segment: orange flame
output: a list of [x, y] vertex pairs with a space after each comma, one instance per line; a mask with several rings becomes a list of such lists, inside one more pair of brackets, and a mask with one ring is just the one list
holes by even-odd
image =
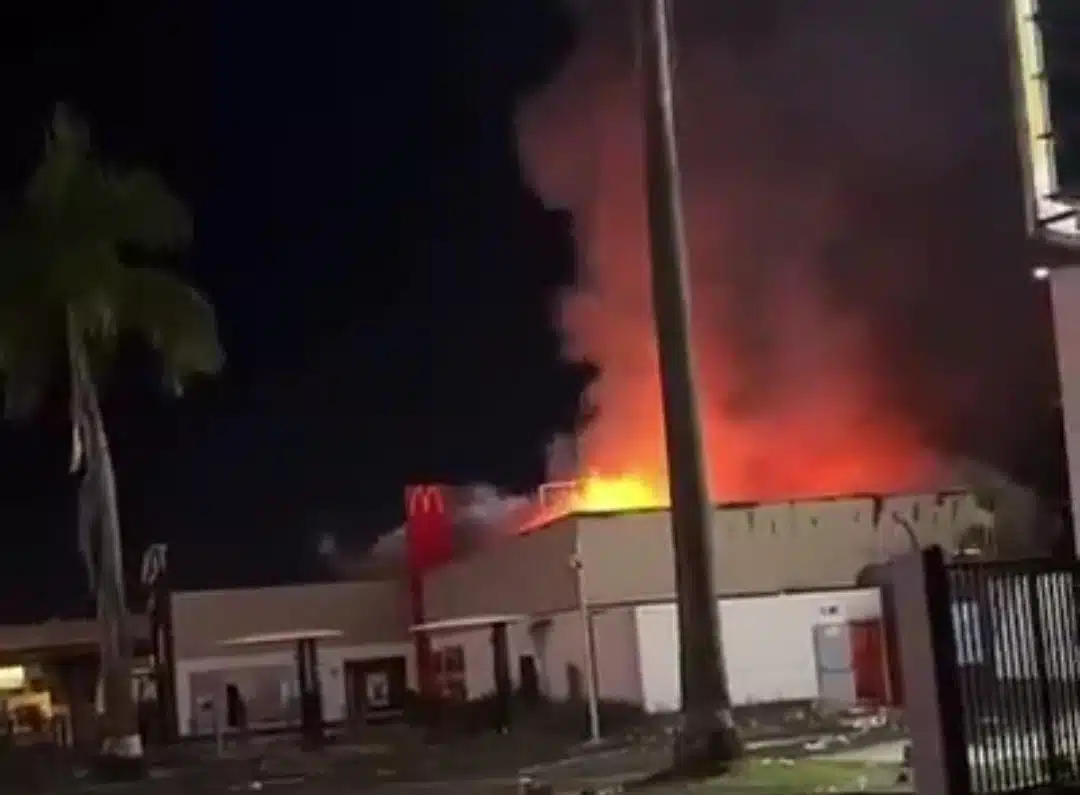
[[602, 513], [665, 507], [669, 502], [666, 484], [637, 475], [629, 474], [605, 476], [594, 473], [582, 479], [578, 484], [574, 498], [572, 510], [579, 513]]
[[[776, 102], [789, 102], [787, 95], [762, 97], [761, 83], [700, 38], [686, 44], [679, 72], [681, 185], [694, 312], [693, 338], [701, 432], [709, 494], [715, 502], [787, 500], [940, 486], [940, 461], [898, 393], [877, 318], [868, 307], [849, 303], [833, 277], [839, 255], [837, 241], [864, 240], [861, 180], [849, 175], [850, 159], [808, 158], [808, 141], [777, 124]], [[557, 78], [518, 116], [519, 148], [532, 185], [541, 196], [571, 213], [582, 277], [559, 305], [560, 326], [568, 354], [599, 364], [600, 376], [588, 395], [598, 414], [578, 439], [576, 459], [588, 474], [560, 499], [558, 509], [594, 512], [668, 506], [668, 481], [658, 357], [653, 316], [639, 86], [636, 67], [612, 20], [599, 13], [582, 18], [582, 44]], [[860, 273], [890, 273], [906, 287], [905, 248], [877, 244], [843, 249], [844, 267]], [[802, 119], [802, 92], [790, 113]]]

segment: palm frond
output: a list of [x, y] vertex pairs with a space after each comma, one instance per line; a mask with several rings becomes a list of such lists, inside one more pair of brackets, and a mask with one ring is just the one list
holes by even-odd
[[63, 236], [67, 244], [106, 240], [112, 245], [133, 245], [150, 251], [179, 249], [191, 241], [192, 221], [183, 203], [155, 173], [141, 169], [125, 170], [105, 165], [94, 155], [84, 123], [63, 106], [58, 106], [47, 134], [44, 157], [31, 178], [26, 194], [27, 204], [35, 215], [47, 219]]
[[0, 388], [3, 392], [4, 414], [9, 419], [23, 419], [36, 410], [51, 386], [58, 354], [62, 349], [62, 341], [46, 324], [34, 322], [30, 315], [25, 315], [26, 323], [19, 332], [8, 326], [0, 335]]
[[162, 356], [168, 385], [177, 391], [191, 375], [217, 372], [224, 362], [212, 306], [198, 291], [163, 270], [126, 266], [124, 256], [137, 254], [128, 247], [149, 251], [179, 247], [191, 239], [192, 222], [185, 208], [159, 177], [148, 171], [111, 169], [102, 165], [93, 152], [86, 126], [64, 106], [57, 106], [47, 133], [43, 157], [14, 212], [5, 215], [0, 233], [0, 377], [9, 413], [22, 414], [42, 398], [53, 366], [59, 371], [69, 330], [100, 374], [105, 370], [122, 332], [129, 331], [145, 337]]
[[45, 133], [44, 156], [32, 175], [26, 191], [26, 200], [34, 208], [56, 208], [64, 204], [71, 175], [87, 161], [90, 150], [90, 143], [86, 128], [64, 104], [57, 104], [51, 122]]
[[105, 197], [105, 204], [110, 216], [110, 228], [119, 243], [133, 245], [148, 251], [177, 250], [189, 244], [193, 235], [193, 223], [183, 202], [172, 192], [161, 178], [150, 171], [140, 170], [125, 172], [107, 170], [102, 173], [102, 189]]
[[218, 337], [216, 318], [212, 305], [198, 290], [167, 271], [142, 267], [129, 267], [125, 269], [118, 309], [118, 319], [122, 329], [135, 332], [150, 342], [162, 357], [168, 387], [179, 393], [190, 376], [217, 373], [224, 364], [224, 353]]
[[49, 130], [48, 143], [55, 146], [62, 146], [85, 153], [90, 151], [90, 140], [89, 127], [85, 122], [70, 106], [63, 102], [57, 102], [54, 107]]

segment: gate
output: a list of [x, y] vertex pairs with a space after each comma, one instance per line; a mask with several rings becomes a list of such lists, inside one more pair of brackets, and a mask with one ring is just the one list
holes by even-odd
[[1080, 654], [1077, 613], [1080, 564], [1042, 560], [944, 563], [940, 555], [926, 555], [927, 604], [935, 630], [933, 644], [944, 686], [956, 688], [960, 709], [943, 719], [957, 722], [966, 758], [956, 762], [966, 767], [964, 778], [975, 795], [1016, 792], [1077, 781], [1080, 770]]

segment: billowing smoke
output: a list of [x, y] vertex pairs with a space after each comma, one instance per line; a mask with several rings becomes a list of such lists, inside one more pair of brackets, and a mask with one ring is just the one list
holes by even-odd
[[[717, 499], [761, 499], [927, 487], [937, 482], [941, 446], [991, 446], [1006, 456], [1032, 403], [1031, 388], [1044, 371], [1046, 343], [1019, 254], [1020, 224], [1007, 104], [1007, 75], [996, 6], [964, 1], [910, 0], [819, 2], [745, 0], [743, 7], [716, 0], [675, 0], [679, 131], [687, 234], [691, 252], [696, 346], [712, 491]], [[522, 106], [518, 121], [521, 156], [534, 187], [550, 206], [568, 209], [574, 220], [581, 279], [563, 303], [560, 319], [570, 352], [599, 364], [601, 376], [591, 395], [598, 416], [579, 441], [584, 468], [665, 478], [657, 367], [649, 300], [639, 97], [630, 1], [595, 0], [578, 5], [579, 45], [552, 83]]]
[[[505, 494], [486, 483], [456, 487], [444, 487], [451, 522], [455, 555], [466, 554], [490, 540], [516, 532], [530, 520], [537, 510], [531, 498]], [[403, 525], [379, 538], [371, 548], [348, 548], [336, 533], [323, 532], [317, 540], [318, 551], [323, 563], [334, 576], [346, 579], [399, 572], [403, 570], [406, 558], [405, 526]]]

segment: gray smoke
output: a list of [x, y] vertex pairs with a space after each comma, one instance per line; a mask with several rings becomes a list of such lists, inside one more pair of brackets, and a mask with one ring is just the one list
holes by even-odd
[[[522, 518], [529, 513], [532, 503], [529, 498], [506, 494], [487, 484], [473, 484], [448, 488], [455, 554], [466, 554], [488, 541], [516, 532], [521, 526]], [[373, 546], [351, 549], [343, 540], [344, 533], [323, 533], [316, 540], [320, 557], [327, 568], [336, 578], [351, 579], [403, 571], [406, 561], [406, 528], [403, 524], [379, 537]]]
[[[783, 497], [828, 485], [804, 480], [818, 462], [838, 459], [837, 478], [857, 478], [859, 439], [883, 448], [970, 449], [1007, 463], [1034, 412], [1043, 411], [1053, 377], [1040, 289], [1029, 281], [1022, 253], [1022, 219], [1001, 8], [978, 0], [826, 0], [674, 0], [680, 146], [695, 304], [695, 328], [709, 446], [725, 453], [712, 467], [729, 492], [770, 490]], [[587, 465], [615, 466], [636, 429], [655, 421], [638, 385], [654, 379], [645, 259], [638, 91], [628, 1], [595, 0], [574, 5], [581, 33], [578, 48], [553, 82], [520, 109], [520, 147], [528, 176], [548, 204], [569, 208], [576, 220], [582, 276], [561, 317], [572, 353], [593, 358], [603, 371], [593, 396], [599, 415], [581, 442]], [[895, 487], [910, 486], [923, 462], [880, 472]]]

